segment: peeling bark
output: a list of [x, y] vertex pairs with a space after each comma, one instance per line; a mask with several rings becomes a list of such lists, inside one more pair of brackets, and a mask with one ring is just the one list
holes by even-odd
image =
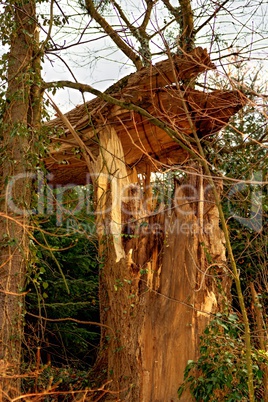
[[[108, 236], [110, 233], [116, 257], [116, 263], [126, 256], [122, 244], [122, 231], [121, 210], [122, 198], [124, 189], [128, 187], [129, 183], [127, 170], [124, 160], [124, 155], [121, 143], [118, 139], [115, 130], [107, 125], [105, 129], [100, 134], [100, 138], [99, 142], [100, 152], [97, 160], [93, 166], [93, 179], [96, 190], [96, 197], [97, 227], [101, 227], [104, 229], [99, 232], [100, 236], [100, 244], [102, 244], [102, 239], [105, 234], [105, 230], [108, 230]], [[105, 224], [109, 218], [109, 225]]]

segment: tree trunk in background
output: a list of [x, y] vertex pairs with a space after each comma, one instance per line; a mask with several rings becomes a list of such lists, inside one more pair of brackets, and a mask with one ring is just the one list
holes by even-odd
[[[137, 175], [133, 174], [127, 177], [121, 144], [115, 132], [108, 128], [100, 135], [102, 148], [110, 151], [101, 152], [94, 171], [105, 173], [96, 180], [97, 206], [97, 226], [100, 236], [101, 252], [104, 263], [100, 277], [100, 298], [102, 323], [110, 327], [102, 332], [103, 353], [108, 360], [108, 377], [112, 380], [110, 387], [114, 394], [110, 393], [106, 400], [119, 400], [133, 402], [169, 402], [177, 400], [177, 390], [183, 379], [184, 370], [188, 360], [197, 358], [199, 338], [210, 319], [210, 314], [218, 311], [223, 295], [219, 288], [228, 292], [231, 283], [224, 271], [225, 253], [217, 210], [212, 201], [212, 197], [198, 166], [188, 167], [187, 180], [175, 188], [173, 207], [161, 211], [160, 205], [157, 214], [150, 214], [150, 210], [154, 210], [154, 200], [149, 186], [150, 174], [149, 167], [140, 193]], [[183, 401], [190, 401], [191, 397], [185, 394]], [[102, 181], [107, 173], [106, 182]], [[220, 287], [216, 279], [220, 280]]]
[[11, 1], [6, 6], [7, 17], [13, 22], [8, 59], [8, 88], [6, 96], [6, 104], [1, 132], [2, 141], [1, 152], [1, 204], [0, 237], [1, 245], [0, 252], [1, 258], [0, 319], [0, 394], [1, 400], [8, 400], [20, 394], [20, 378], [21, 347], [23, 332], [23, 316], [24, 312], [23, 303], [23, 292], [28, 254], [28, 219], [26, 211], [29, 207], [31, 198], [31, 177], [27, 177], [26, 172], [33, 169], [33, 161], [31, 151], [34, 140], [33, 128], [33, 121], [38, 121], [40, 117], [36, 115], [36, 109], [40, 110], [39, 99], [33, 99], [33, 94], [37, 92], [37, 87], [33, 84], [38, 78], [33, 70], [33, 66], [37, 59], [34, 60], [34, 50], [37, 45], [36, 38], [35, 5], [34, 1]]

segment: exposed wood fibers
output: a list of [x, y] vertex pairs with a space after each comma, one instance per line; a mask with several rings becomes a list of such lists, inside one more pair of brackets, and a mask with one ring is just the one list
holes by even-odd
[[[164, 60], [151, 67], [146, 68], [123, 79], [106, 91], [115, 98], [141, 107], [153, 116], [163, 121], [177, 133], [178, 139], [193, 142], [191, 130], [181, 99], [182, 94], [199, 137], [207, 139], [226, 125], [231, 117], [246, 103], [245, 97], [239, 91], [224, 91], [218, 90], [208, 93], [199, 91], [182, 85], [179, 89], [172, 83], [194, 78], [202, 71], [216, 68], [210, 61], [206, 50], [197, 47], [192, 53], [174, 57], [172, 66], [170, 60]], [[157, 171], [163, 164], [167, 165], [182, 164], [188, 159], [188, 153], [167, 132], [153, 124], [148, 118], [137, 113], [106, 102], [98, 98], [79, 106], [65, 115], [85, 146], [95, 159], [99, 153], [99, 134], [108, 123], [115, 130], [122, 144], [126, 165], [131, 168], [135, 166], [138, 173], [145, 172], [149, 163], [153, 171]], [[46, 167], [51, 174], [51, 182], [63, 184], [67, 183], [80, 184], [86, 184], [88, 177], [88, 164], [84, 159], [82, 154], [74, 151], [79, 145], [60, 117], [49, 122], [48, 127], [63, 129], [63, 134], [51, 138], [50, 154], [45, 160]], [[177, 76], [173, 78], [174, 70]]]

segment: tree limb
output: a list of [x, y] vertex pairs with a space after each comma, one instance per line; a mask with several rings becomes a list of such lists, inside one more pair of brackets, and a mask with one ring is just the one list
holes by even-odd
[[180, 7], [175, 7], [171, 5], [169, 0], [162, 0], [162, 1], [166, 7], [169, 12], [175, 17], [176, 20], [180, 25], [181, 21], [181, 11]]
[[150, 20], [151, 13], [153, 8], [154, 2], [153, 0], [148, 0], [146, 1], [147, 5], [147, 9], [146, 9], [143, 21], [139, 28], [140, 32], [145, 32], [147, 26]]
[[138, 40], [140, 44], [139, 51], [143, 60], [145, 66], [148, 65], [151, 59], [151, 55], [149, 43], [150, 38], [146, 31], [146, 27], [150, 19], [151, 12], [154, 4], [151, 0], [147, 1], [148, 6], [145, 12], [145, 16], [143, 21], [140, 27], [136, 27], [132, 24], [130, 22], [123, 11], [120, 5], [116, 1], [112, 0], [112, 4], [114, 5], [120, 16], [127, 26], [134, 37]]
[[229, 0], [225, 0], [222, 4], [218, 6], [212, 15], [207, 18], [207, 20], [196, 29], [195, 30], [195, 35], [205, 26], [211, 21], [224, 6]]
[[179, 0], [179, 1], [181, 8], [182, 21], [181, 22], [181, 34], [179, 40], [179, 44], [182, 49], [183, 50], [187, 52], [193, 50], [194, 46], [195, 37], [195, 33], [193, 17], [193, 13], [190, 0]]
[[119, 35], [104, 18], [100, 15], [96, 9], [92, 0], [85, 0], [85, 2], [87, 10], [91, 16], [103, 29], [110, 37], [115, 43], [122, 52], [134, 63], [135, 67], [139, 70], [143, 67], [142, 62], [139, 56], [123, 41]]

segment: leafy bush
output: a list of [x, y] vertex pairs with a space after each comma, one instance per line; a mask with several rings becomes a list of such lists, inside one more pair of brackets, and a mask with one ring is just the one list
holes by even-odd
[[[243, 326], [240, 322], [236, 314], [222, 315], [218, 313], [213, 321], [209, 324], [201, 338], [200, 351], [200, 358], [196, 361], [189, 361], [185, 370], [183, 384], [179, 387], [178, 394], [180, 400], [185, 390], [189, 389], [191, 394], [197, 402], [216, 402], [223, 401], [228, 402], [241, 401], [248, 402], [247, 375], [244, 341], [242, 337], [243, 333]], [[254, 362], [253, 368], [256, 394], [258, 394], [258, 401], [263, 401], [262, 396], [263, 395], [262, 384], [263, 372], [261, 368], [262, 363], [266, 360], [265, 355], [260, 351], [255, 350], [252, 357]]]

